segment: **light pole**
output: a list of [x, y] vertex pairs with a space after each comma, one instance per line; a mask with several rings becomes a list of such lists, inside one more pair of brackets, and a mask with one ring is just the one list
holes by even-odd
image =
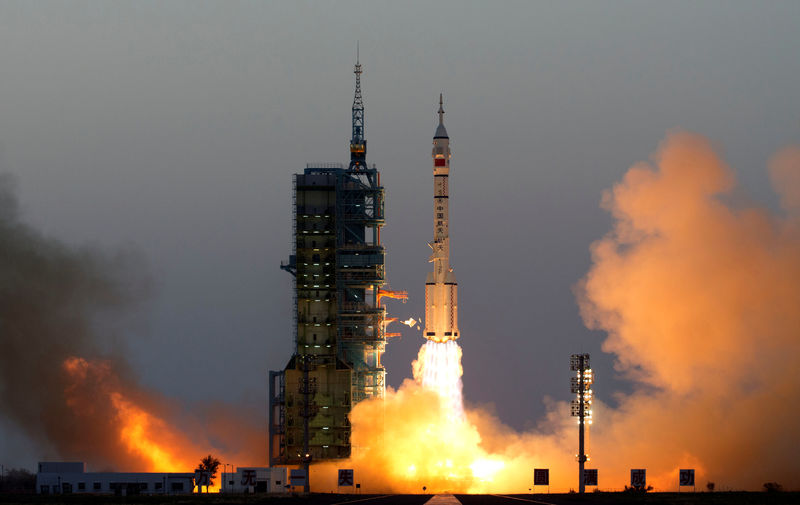
[[571, 392], [577, 395], [571, 402], [571, 416], [578, 417], [579, 431], [579, 451], [577, 456], [579, 464], [579, 493], [585, 493], [585, 482], [584, 475], [585, 463], [588, 459], [585, 450], [585, 424], [592, 424], [592, 391], [591, 387], [594, 379], [592, 371], [589, 365], [590, 354], [572, 354], [570, 360], [570, 370], [578, 373], [571, 380]]

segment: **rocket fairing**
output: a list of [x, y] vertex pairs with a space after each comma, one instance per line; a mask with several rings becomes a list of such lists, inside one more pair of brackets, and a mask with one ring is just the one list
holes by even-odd
[[426, 276], [425, 299], [426, 306], [424, 335], [426, 339], [441, 343], [459, 338], [457, 318], [457, 282], [452, 268], [449, 263], [449, 235], [448, 182], [451, 153], [449, 145], [449, 137], [443, 122], [444, 113], [442, 96], [440, 93], [439, 122], [433, 140], [434, 210], [433, 218], [434, 230], [434, 240], [429, 243], [432, 253], [429, 260], [433, 265], [433, 271]]

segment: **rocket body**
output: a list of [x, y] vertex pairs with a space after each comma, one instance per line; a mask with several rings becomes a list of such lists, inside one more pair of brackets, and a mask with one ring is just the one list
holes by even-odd
[[433, 271], [427, 274], [425, 290], [426, 311], [424, 337], [429, 340], [442, 343], [459, 338], [457, 296], [457, 282], [450, 263], [449, 236], [449, 191], [448, 184], [451, 153], [449, 145], [449, 137], [443, 123], [444, 110], [440, 94], [439, 123], [434, 136], [432, 153], [434, 184], [434, 204], [433, 209], [434, 239], [429, 244], [432, 250], [430, 261], [433, 265]]

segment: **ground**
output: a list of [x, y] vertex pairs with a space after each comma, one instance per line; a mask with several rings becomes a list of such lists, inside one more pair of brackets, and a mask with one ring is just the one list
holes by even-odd
[[133, 496], [127, 497], [76, 495], [44, 496], [38, 495], [18, 495], [0, 494], [0, 504], [78, 504], [99, 505], [106, 504], [177, 505], [200, 504], [219, 505], [236, 504], [296, 505], [423, 505], [434, 497], [437, 504], [488, 505], [520, 505], [527, 503], [546, 505], [571, 505], [585, 504], [610, 505], [614, 504], [693, 505], [787, 505], [800, 503], [800, 492], [767, 493], [763, 492], [716, 492], [712, 493], [651, 493], [643, 494], [621, 493], [588, 493], [582, 496], [574, 494], [499, 495], [408, 495], [362, 495], [322, 494], [279, 496], [255, 495], [221, 495], [217, 494], [181, 496]]

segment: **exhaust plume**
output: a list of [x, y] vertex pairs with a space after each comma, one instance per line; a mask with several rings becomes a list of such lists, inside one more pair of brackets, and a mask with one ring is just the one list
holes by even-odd
[[[601, 467], [616, 460], [651, 468], [660, 486], [667, 488], [679, 465], [697, 466], [700, 478], [754, 490], [770, 479], [798, 487], [800, 471], [793, 449], [800, 441], [796, 427], [800, 394], [800, 373], [795, 361], [800, 355], [800, 223], [797, 212], [800, 201], [800, 149], [794, 146], [779, 153], [770, 163], [770, 173], [787, 215], [776, 215], [754, 203], [729, 203], [737, 190], [735, 175], [702, 136], [678, 131], [668, 136], [650, 162], [633, 166], [621, 182], [603, 196], [603, 205], [616, 219], [613, 231], [592, 245], [593, 266], [578, 288], [581, 312], [587, 326], [609, 333], [602, 350], [617, 355], [617, 369], [642, 385], [637, 392], [620, 400], [619, 409], [600, 411], [595, 424], [594, 452]], [[624, 481], [620, 467], [617, 479]]]
[[445, 401], [448, 410], [448, 414], [451, 418], [460, 419], [464, 417], [462, 392], [463, 386], [461, 378], [463, 374], [463, 369], [461, 363], [462, 351], [459, 345], [453, 340], [442, 343], [428, 340], [420, 347], [417, 360], [412, 362], [413, 375], [416, 382], [424, 388], [438, 393]]
[[[146, 286], [132, 254], [106, 255], [86, 248], [74, 249], [38, 233], [19, 219], [12, 178], [0, 174], [0, 333], [3, 348], [0, 354], [0, 411], [40, 449], [39, 458], [83, 460], [94, 468], [134, 471], [191, 471], [201, 457], [210, 451], [240, 457], [239, 461], [262, 461], [263, 457], [236, 448], [263, 447], [264, 443], [252, 444], [253, 437], [260, 441], [259, 417], [241, 417], [254, 422], [222, 420], [219, 414], [202, 414], [198, 417], [187, 416], [176, 408], [175, 402], [140, 387], [130, 367], [122, 357], [123, 342], [107, 331], [108, 322], [146, 294]], [[234, 445], [213, 444], [211, 440], [225, 440], [224, 433], [230, 430], [241, 432], [242, 438]]]
[[[800, 484], [800, 469], [795, 452], [800, 440], [796, 426], [800, 396], [800, 309], [800, 148], [792, 147], [780, 152], [770, 163], [770, 174], [786, 214], [778, 215], [740, 198], [734, 174], [702, 136], [677, 131], [667, 136], [650, 162], [634, 165], [614, 188], [604, 194], [602, 206], [612, 213], [616, 223], [610, 232], [591, 246], [592, 267], [575, 288], [582, 316], [588, 327], [608, 333], [602, 349], [616, 356], [616, 368], [633, 382], [634, 393], [616, 395], [616, 408], [595, 399], [587, 468], [598, 468], [600, 489], [622, 489], [629, 481], [630, 468], [647, 468], [647, 482], [658, 490], [676, 490], [679, 468], [695, 468], [698, 487], [711, 480], [720, 488], [760, 490], [764, 482], [775, 481], [795, 490]], [[408, 379], [397, 391], [388, 390], [385, 402], [361, 401], [352, 411], [354, 455], [351, 461], [334, 465], [314, 465], [311, 477], [317, 488], [336, 490], [334, 468], [352, 467], [366, 492], [441, 492], [525, 493], [532, 485], [532, 468], [550, 468], [551, 490], [563, 492], [577, 487], [577, 427], [566, 403], [548, 400], [548, 413], [535, 430], [522, 434], [503, 425], [496, 417], [480, 409], [466, 409], [465, 419], [452, 419], [451, 399]], [[429, 369], [427, 343], [414, 365], [415, 378]]]

